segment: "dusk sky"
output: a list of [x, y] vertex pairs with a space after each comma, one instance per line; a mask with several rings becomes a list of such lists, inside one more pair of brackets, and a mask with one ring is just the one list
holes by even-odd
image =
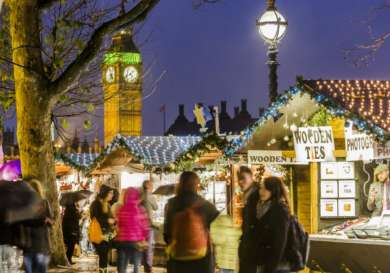
[[[193, 9], [192, 0], [164, 0], [156, 7], [145, 23], [138, 27], [136, 42], [140, 45], [145, 67], [152, 65], [151, 73], [147, 77], [145, 84], [145, 95], [150, 94], [152, 84], [164, 73], [163, 78], [158, 83], [156, 91], [144, 101], [143, 116], [144, 135], [161, 135], [163, 131], [163, 118], [159, 110], [162, 105], [166, 105], [168, 126], [176, 119], [178, 103], [185, 104], [187, 117], [193, 119], [192, 110], [196, 102], [202, 102], [207, 105], [219, 104], [221, 100], [227, 100], [231, 116], [234, 106], [239, 106], [241, 98], [248, 98], [248, 107], [253, 116], [257, 116], [259, 107], [265, 107], [268, 102], [268, 69], [266, 63], [266, 48], [256, 29], [255, 20], [264, 12], [266, 0], [222, 0], [216, 4], [205, 5], [198, 9]], [[279, 10], [288, 20], [289, 25], [286, 36], [279, 47], [279, 93], [295, 84], [296, 75], [302, 75], [306, 78], [355, 79], [390, 79], [390, 39], [381, 49], [374, 60], [367, 66], [355, 68], [350, 61], [344, 59], [343, 49], [351, 48], [356, 44], [369, 42], [367, 26], [361, 22], [373, 17], [374, 34], [379, 35], [390, 30], [390, 8], [374, 11], [384, 0], [291, 0], [289, 1], [276, 1]], [[103, 132], [103, 120], [96, 120], [94, 128], [99, 130], [101, 137]], [[79, 135], [87, 135], [91, 140], [95, 135], [95, 130], [87, 132], [79, 132]], [[83, 127], [74, 123], [68, 130], [72, 136], [75, 127]], [[14, 126], [12, 121], [6, 126]]]
[[[218, 104], [220, 100], [227, 100], [230, 112], [233, 113], [233, 106], [240, 105], [240, 98], [247, 98], [250, 111], [253, 115], [257, 115], [259, 107], [267, 104], [268, 70], [266, 64], [266, 48], [255, 27], [255, 19], [265, 10], [265, 1], [253, 0], [224, 0], [217, 4], [210, 4], [194, 10], [190, 0], [171, 0], [160, 2], [142, 29], [137, 41], [142, 42], [145, 36], [151, 35], [150, 40], [141, 48], [146, 64], [155, 62], [150, 80], [155, 79], [165, 70], [165, 75], [159, 83], [157, 92], [145, 101], [144, 110], [144, 135], [157, 135], [162, 133], [162, 118], [158, 108], [165, 103], [167, 107], [168, 124], [172, 123], [177, 114], [177, 105], [181, 103], [185, 104], [188, 118], [193, 118], [192, 111], [194, 103]], [[327, 1], [295, 0], [276, 2], [280, 12], [288, 19], [289, 25], [287, 33], [280, 47], [279, 90], [282, 91], [295, 83], [296, 75], [302, 75], [306, 78], [363, 79], [389, 79], [390, 40], [379, 52], [375, 60], [366, 67], [357, 68], [344, 58], [342, 50], [368, 41], [367, 27], [361, 22], [371, 17], [374, 9], [384, 1], [364, 0], [333, 0]], [[374, 25], [374, 33], [379, 34], [390, 30], [390, 9], [378, 12]]]

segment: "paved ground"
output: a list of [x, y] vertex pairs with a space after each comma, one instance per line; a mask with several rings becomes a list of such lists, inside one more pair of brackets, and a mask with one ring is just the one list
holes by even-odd
[[[72, 266], [72, 268], [61, 268], [51, 269], [50, 268], [49, 273], [76, 273], [74, 272], [81, 273], [93, 273], [98, 272], [97, 267], [97, 258], [94, 254], [90, 256], [86, 256], [79, 258], [74, 258], [74, 262], [76, 262], [77, 263]], [[156, 268], [155, 270], [154, 268], [154, 273], [165, 273], [166, 271], [165, 269], [161, 268]], [[110, 273], [116, 273], [117, 271], [115, 267], [110, 267], [109, 270]], [[128, 273], [132, 273], [132, 268], [130, 265], [128, 268]], [[141, 269], [139, 273], [143, 273], [143, 269]]]

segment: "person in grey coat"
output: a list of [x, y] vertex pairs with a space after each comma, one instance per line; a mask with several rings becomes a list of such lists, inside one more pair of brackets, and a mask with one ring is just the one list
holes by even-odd
[[367, 205], [368, 210], [372, 212], [372, 216], [381, 216], [383, 209], [390, 210], [390, 189], [389, 170], [388, 166], [384, 164], [380, 164], [375, 168], [374, 173], [374, 181], [370, 186], [368, 198]]
[[146, 180], [143, 182], [142, 189], [141, 204], [145, 209], [147, 213], [148, 218], [150, 227], [150, 232], [149, 237], [148, 246], [147, 250], [143, 252], [143, 261], [144, 269], [145, 273], [151, 273], [153, 268], [154, 244], [154, 229], [157, 227], [153, 220], [153, 212], [157, 210], [158, 206], [156, 198], [152, 195], [153, 189], [153, 184], [151, 180]]

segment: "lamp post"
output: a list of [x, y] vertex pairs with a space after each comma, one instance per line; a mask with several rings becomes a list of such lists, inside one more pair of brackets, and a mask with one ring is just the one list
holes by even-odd
[[269, 67], [269, 95], [270, 103], [274, 102], [278, 94], [278, 85], [277, 68], [279, 64], [277, 60], [278, 49], [278, 45], [285, 35], [287, 30], [287, 21], [278, 11], [275, 5], [275, 0], [267, 0], [267, 8], [265, 12], [257, 19], [256, 24], [259, 32], [261, 36], [268, 46], [268, 59], [267, 63]]

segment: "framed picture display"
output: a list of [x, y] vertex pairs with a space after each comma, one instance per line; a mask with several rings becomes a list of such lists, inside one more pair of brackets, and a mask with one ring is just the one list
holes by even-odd
[[321, 198], [337, 198], [338, 196], [338, 184], [336, 180], [322, 180], [321, 183]]
[[342, 198], [355, 198], [356, 196], [356, 184], [355, 180], [340, 180], [339, 183], [339, 197]]
[[320, 206], [320, 211], [321, 217], [337, 217], [338, 215], [338, 203], [337, 199], [321, 199]]
[[324, 162], [322, 163], [321, 164], [321, 179], [337, 179], [338, 177], [338, 163], [336, 162]]
[[353, 179], [355, 178], [354, 163], [352, 162], [337, 162], [338, 164], [338, 178], [341, 179]]
[[338, 202], [338, 216], [341, 217], [355, 217], [356, 215], [356, 210], [355, 205], [356, 203], [354, 199], [339, 199]]

